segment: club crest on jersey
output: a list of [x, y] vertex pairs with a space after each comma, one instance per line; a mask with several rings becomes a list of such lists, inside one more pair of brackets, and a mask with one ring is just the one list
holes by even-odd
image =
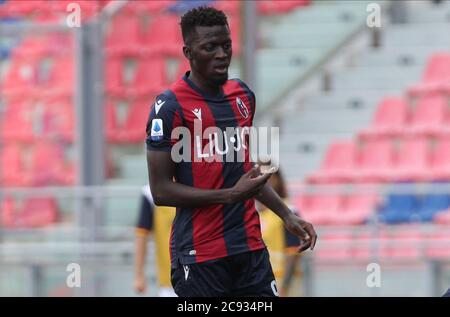
[[248, 108], [246, 106], [242, 100], [238, 97], [236, 99], [236, 103], [239, 111], [242, 116], [246, 119], [248, 118], [249, 114]]
[[151, 130], [151, 134], [150, 136], [152, 141], [161, 141], [163, 138], [164, 133], [163, 132], [163, 126], [162, 119], [153, 119], [152, 122]]

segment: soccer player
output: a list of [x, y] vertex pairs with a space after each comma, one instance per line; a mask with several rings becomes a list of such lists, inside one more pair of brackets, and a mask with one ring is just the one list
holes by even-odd
[[[183, 77], [171, 85], [168, 90], [157, 96], [147, 124], [147, 156], [150, 184], [155, 204], [177, 206], [177, 212], [173, 223], [170, 243], [171, 259], [171, 281], [177, 296], [278, 296], [274, 275], [270, 264], [268, 252], [261, 236], [259, 217], [255, 207], [255, 198], [261, 202], [280, 217], [287, 229], [300, 238], [299, 252], [315, 246], [317, 236], [312, 225], [295, 215], [267, 183], [270, 173], [261, 173], [260, 168], [250, 162], [247, 143], [241, 140], [241, 133], [226, 135], [230, 128], [243, 129], [252, 126], [256, 105], [254, 93], [240, 79], [228, 80], [228, 68], [231, 62], [232, 46], [227, 18], [223, 12], [210, 7], [200, 7], [188, 11], [181, 19], [181, 29], [184, 42], [183, 54], [189, 60], [190, 70]], [[245, 161], [237, 159], [239, 152], [245, 148]], [[235, 157], [235, 161], [230, 161], [229, 156]]]
[[176, 296], [172, 288], [170, 280], [170, 264], [169, 247], [170, 229], [176, 210], [172, 207], [159, 206], [155, 207], [153, 201], [150, 190], [149, 185], [147, 185], [142, 188], [141, 202], [136, 230], [135, 275], [134, 287], [137, 293], [144, 293], [147, 288], [147, 281], [145, 275], [145, 269], [148, 237], [152, 232], [154, 238], [157, 269], [157, 279], [159, 288], [158, 295], [161, 297], [171, 297]]

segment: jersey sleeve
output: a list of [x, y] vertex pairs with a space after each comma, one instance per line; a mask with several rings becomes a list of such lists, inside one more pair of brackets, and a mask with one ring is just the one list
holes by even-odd
[[147, 139], [146, 137], [147, 150], [164, 151], [170, 151], [172, 147], [178, 140], [173, 139], [171, 138], [172, 132], [175, 128], [181, 126], [182, 124], [180, 113], [180, 106], [170, 94], [167, 92], [157, 96], [153, 105], [147, 122], [146, 129]]
[[136, 226], [136, 234], [142, 236], [146, 236], [153, 228], [153, 224], [154, 208], [152, 204], [149, 200], [145, 195], [141, 195], [141, 202], [139, 212], [139, 214]]

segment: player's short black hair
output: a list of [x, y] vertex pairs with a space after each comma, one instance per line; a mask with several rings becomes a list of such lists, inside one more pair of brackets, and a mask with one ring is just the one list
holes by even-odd
[[201, 7], [194, 8], [185, 13], [181, 18], [180, 22], [183, 39], [185, 43], [188, 36], [191, 32], [193, 32], [196, 26], [209, 26], [224, 25], [228, 26], [227, 18], [223, 11], [211, 7], [203, 6], [199, 6]]

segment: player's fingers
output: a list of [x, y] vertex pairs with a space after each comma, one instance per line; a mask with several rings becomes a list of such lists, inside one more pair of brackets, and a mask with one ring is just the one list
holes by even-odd
[[313, 250], [315, 246], [317, 239], [317, 235], [312, 225], [311, 224], [307, 224], [304, 228], [304, 229], [308, 234], [311, 239], [311, 250]]
[[255, 164], [254, 167], [251, 168], [245, 175], [251, 178], [252, 178], [259, 175], [260, 174], [259, 170], [260, 168], [258, 164]]
[[271, 174], [267, 174], [269, 173], [265, 174], [262, 174], [254, 178], [253, 179], [254, 182], [259, 184], [264, 185], [268, 180], [271, 176]]
[[302, 240], [302, 244], [299, 247], [298, 252], [300, 253], [308, 249], [311, 245], [311, 239], [306, 239], [308, 240]]

